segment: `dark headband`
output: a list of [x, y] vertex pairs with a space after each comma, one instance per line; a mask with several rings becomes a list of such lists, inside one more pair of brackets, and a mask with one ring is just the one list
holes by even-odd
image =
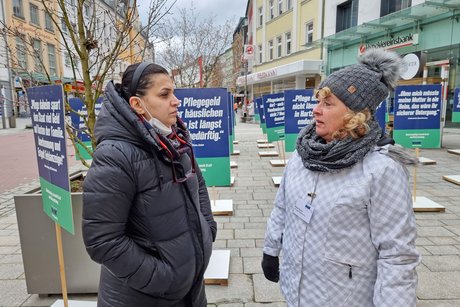
[[139, 64], [134, 73], [133, 76], [131, 84], [129, 90], [130, 97], [135, 96], [137, 89], [139, 80], [142, 74], [147, 67], [152, 63], [147, 62], [143, 62]]

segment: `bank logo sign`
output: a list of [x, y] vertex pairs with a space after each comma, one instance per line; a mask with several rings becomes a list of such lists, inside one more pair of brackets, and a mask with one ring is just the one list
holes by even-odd
[[417, 45], [419, 38], [419, 34], [415, 33], [410, 33], [406, 35], [400, 35], [387, 39], [382, 40], [372, 43], [368, 43], [364, 44], [359, 47], [359, 54], [363, 54], [365, 50], [372, 48], [394, 49], [412, 45]]

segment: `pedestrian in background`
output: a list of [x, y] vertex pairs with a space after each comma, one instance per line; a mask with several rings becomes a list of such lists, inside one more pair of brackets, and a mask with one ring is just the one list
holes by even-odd
[[[276, 282], [280, 279], [281, 290], [289, 306], [323, 307], [328, 306], [361, 306], [416, 306], [417, 273], [416, 268], [420, 261], [419, 253], [415, 250], [416, 226], [405, 163], [416, 163], [416, 159], [406, 154], [400, 146], [394, 146], [384, 138], [374, 115], [376, 109], [397, 83], [401, 61], [396, 53], [371, 48], [360, 59], [360, 63], [333, 73], [322, 82], [316, 95], [318, 102], [313, 111], [315, 121], [303, 129], [298, 136], [296, 150], [285, 169], [272, 212], [267, 225], [262, 266], [266, 279]], [[282, 259], [280, 269], [278, 257], [282, 251]]]
[[131, 64], [124, 73], [121, 85], [109, 82], [105, 90], [103, 106], [98, 116], [95, 128], [97, 143], [92, 163], [84, 182], [83, 207], [83, 236], [87, 251], [92, 259], [102, 265], [98, 297], [98, 307], [110, 306], [196, 306], [203, 307], [207, 305], [203, 276], [210, 258], [213, 241], [216, 235], [216, 224], [213, 218], [208, 194], [204, 179], [194, 158], [190, 136], [183, 123], [177, 116], [179, 101], [175, 96], [173, 82], [164, 67], [151, 63]]

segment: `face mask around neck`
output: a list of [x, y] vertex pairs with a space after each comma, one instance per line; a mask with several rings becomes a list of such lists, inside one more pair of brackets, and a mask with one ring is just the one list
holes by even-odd
[[142, 99], [140, 97], [139, 100], [143, 106], [146, 113], [150, 116], [150, 120], [148, 120], [148, 123], [153, 127], [157, 128], [161, 135], [166, 136], [172, 133], [172, 128], [165, 125], [159, 120], [152, 116], [151, 114], [146, 107]]

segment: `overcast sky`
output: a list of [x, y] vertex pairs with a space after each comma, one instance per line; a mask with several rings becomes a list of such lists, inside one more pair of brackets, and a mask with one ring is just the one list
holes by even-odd
[[[211, 16], [215, 16], [216, 21], [223, 24], [226, 20], [230, 20], [234, 21], [234, 25], [236, 29], [239, 18], [244, 16], [246, 11], [246, 7], [248, 0], [194, 0], [193, 4], [200, 16], [205, 18]], [[143, 23], [145, 25], [147, 17], [146, 15], [148, 10], [149, 0], [138, 0], [140, 16]], [[190, 8], [192, 5], [192, 0], [177, 0], [172, 10], [173, 15], [177, 10], [177, 8]]]

